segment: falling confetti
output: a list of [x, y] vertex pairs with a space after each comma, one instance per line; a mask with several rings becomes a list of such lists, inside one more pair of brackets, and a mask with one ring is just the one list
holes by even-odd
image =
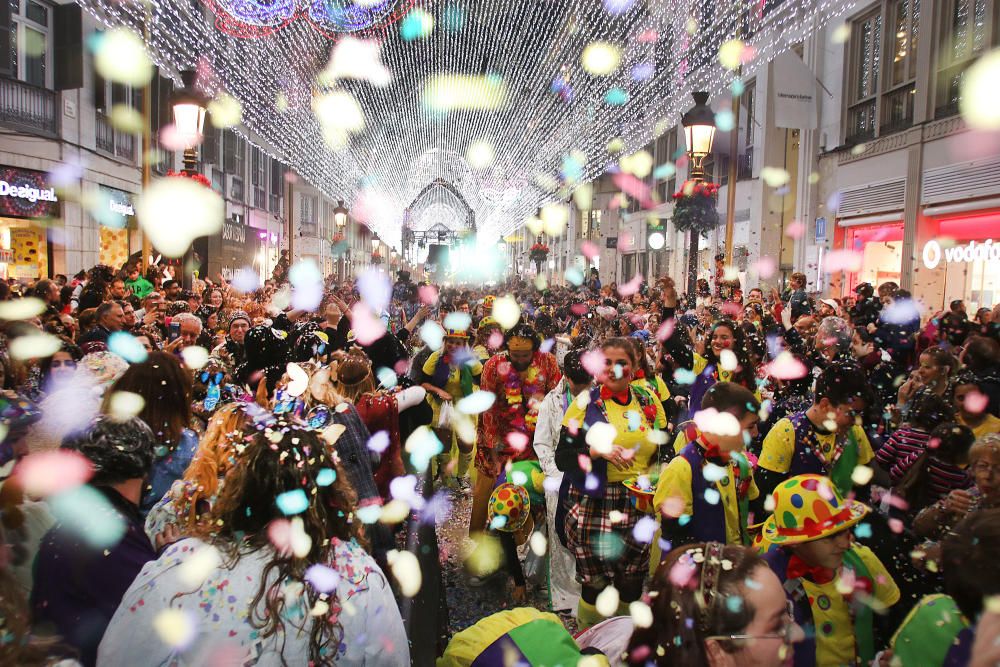
[[185, 649], [197, 635], [197, 623], [193, 614], [182, 609], [168, 608], [157, 613], [153, 621], [153, 626], [158, 636], [163, 643], [174, 649]]
[[153, 77], [153, 65], [148, 56], [141, 38], [126, 28], [115, 28], [99, 34], [95, 41], [94, 67], [103, 79], [139, 88], [147, 84]]
[[618, 70], [621, 60], [621, 54], [619, 49], [610, 43], [598, 41], [591, 43], [585, 48], [581, 57], [583, 68], [593, 76], [608, 76]]
[[73, 450], [61, 449], [34, 453], [22, 459], [16, 470], [16, 476], [25, 492], [34, 497], [43, 498], [69, 490], [84, 484], [93, 475], [93, 467], [88, 458]]
[[188, 178], [173, 177], [157, 179], [138, 196], [134, 207], [141, 227], [149, 236], [152, 243], [166, 258], [181, 258], [196, 238], [218, 234], [222, 231], [225, 208], [222, 198], [215, 191]]

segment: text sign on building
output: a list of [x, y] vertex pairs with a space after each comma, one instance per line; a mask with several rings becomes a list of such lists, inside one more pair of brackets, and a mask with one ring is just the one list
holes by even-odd
[[114, 229], [124, 229], [129, 227], [129, 221], [135, 217], [135, 210], [131, 193], [101, 185], [98, 190], [98, 202], [90, 210], [92, 215], [101, 225]]
[[967, 244], [943, 248], [937, 240], [930, 240], [924, 246], [922, 253], [923, 264], [928, 269], [936, 269], [942, 261], [946, 263], [970, 263], [978, 261], [1000, 262], [1000, 241], [989, 240], [983, 241], [971, 241]]
[[58, 198], [53, 187], [48, 182], [48, 175], [44, 172], [7, 167], [0, 167], [0, 216], [27, 218], [58, 217]]

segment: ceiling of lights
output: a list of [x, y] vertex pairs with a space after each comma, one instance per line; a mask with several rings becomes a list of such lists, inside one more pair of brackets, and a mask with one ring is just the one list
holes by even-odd
[[[489, 242], [517, 227], [543, 203], [562, 199], [577, 185], [602, 173], [620, 157], [607, 151], [609, 140], [620, 138], [629, 153], [650, 141], [657, 123], [675, 124], [696, 89], [722, 94], [735, 76], [718, 64], [719, 45], [739, 35], [757, 51], [744, 76], [825, 21], [852, 8], [853, 0], [776, 0], [724, 3], [709, 0], [473, 0], [431, 1], [409, 0], [278, 0], [270, 5], [244, 0], [160, 0], [153, 4], [149, 47], [155, 61], [177, 71], [200, 63], [201, 82], [213, 92], [227, 91], [243, 104], [243, 124], [267, 140], [276, 155], [335, 200], [344, 198], [384, 240], [398, 247], [404, 218], [426, 229], [439, 220], [454, 229], [462, 226], [470, 213], [480, 239]], [[383, 88], [367, 81], [339, 80], [334, 88], [351, 94], [363, 113], [364, 127], [351, 133], [343, 146], [329, 146], [312, 98], [331, 89], [317, 86], [317, 74], [326, 66], [340, 34], [380, 41], [381, 60], [393, 77]], [[427, 82], [436, 75], [479, 77], [503, 92], [498, 108], [437, 110], [428, 108]], [[131, 0], [79, 0], [81, 4], [108, 25], [126, 25], [140, 31], [145, 8]], [[609, 76], [591, 76], [580, 63], [584, 48], [599, 40], [618, 47], [622, 65]], [[404, 39], [399, 31], [410, 11], [424, 11], [434, 19], [433, 29], [414, 39]], [[471, 166], [465, 155], [475, 141], [490, 144], [496, 154], [490, 165]], [[450, 184], [452, 189], [427, 188], [438, 179]]]

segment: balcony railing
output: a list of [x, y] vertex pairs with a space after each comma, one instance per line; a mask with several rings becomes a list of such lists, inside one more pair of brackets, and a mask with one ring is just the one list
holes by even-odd
[[56, 92], [39, 87], [17, 80], [0, 76], [0, 123], [19, 129], [52, 137], [57, 137]]
[[848, 110], [848, 120], [846, 136], [846, 143], [850, 145], [861, 143], [873, 139], [875, 135], [875, 100], [873, 99], [855, 105]]
[[97, 149], [108, 154], [134, 162], [136, 157], [135, 144], [135, 136], [130, 134], [115, 130], [109, 119], [101, 112], [97, 112], [95, 125], [96, 145]]

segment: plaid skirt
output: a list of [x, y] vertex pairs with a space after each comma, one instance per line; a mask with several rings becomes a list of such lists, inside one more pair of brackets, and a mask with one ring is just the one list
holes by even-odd
[[[626, 488], [618, 483], [609, 483], [602, 498], [594, 498], [581, 493], [573, 487], [569, 489], [566, 500], [569, 508], [565, 521], [566, 545], [576, 558], [576, 579], [584, 585], [600, 588], [613, 583], [618, 578], [643, 578], [647, 573], [650, 554], [650, 544], [636, 541], [632, 529], [644, 515], [632, 506]], [[613, 523], [610, 516], [612, 511], [617, 511], [623, 516], [621, 521]]]

